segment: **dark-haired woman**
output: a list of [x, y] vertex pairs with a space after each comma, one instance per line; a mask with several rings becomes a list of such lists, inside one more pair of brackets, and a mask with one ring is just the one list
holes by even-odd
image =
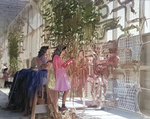
[[[62, 108], [66, 108], [65, 104], [67, 95], [68, 94], [71, 87], [70, 86], [67, 76], [66, 72], [64, 68], [66, 68], [64, 64], [65, 64], [62, 59], [64, 57], [66, 50], [66, 46], [62, 45], [59, 45], [54, 52], [52, 58], [53, 62], [53, 66], [55, 74], [55, 78], [56, 78], [55, 82], [55, 86], [54, 90], [57, 91], [64, 91], [62, 103]], [[58, 100], [57, 98], [56, 100]]]
[[8, 78], [10, 78], [10, 75], [12, 75], [7, 72], [8, 70], [8, 68], [5, 68], [3, 74], [3, 79], [5, 79], [5, 83], [4, 86], [6, 89], [7, 86], [11, 87], [9, 86], [13, 83], [11, 82], [10, 81], [9, 83]]
[[[47, 51], [49, 47], [47, 46], [42, 46], [39, 52], [38, 51], [38, 56], [36, 58], [36, 62], [38, 70], [38, 71], [41, 70], [47, 70], [48, 64], [48, 60], [45, 55], [46, 55]], [[47, 79], [44, 78], [43, 81], [43, 85], [44, 85], [48, 82]]]
[[[44, 85], [47, 84], [48, 80], [47, 79], [47, 72], [48, 60], [45, 55], [46, 55], [47, 51], [49, 47], [47, 46], [42, 46], [39, 52], [38, 51], [38, 56], [36, 58], [36, 63], [38, 70], [40, 73], [41, 74], [41, 72], [39, 71], [43, 70], [43, 71], [42, 75], [38, 75], [40, 77], [37, 77], [41, 80], [39, 82], [39, 79], [38, 82], [39, 83], [34, 83], [37, 82], [37, 80], [34, 80], [34, 78], [28, 82], [30, 85], [29, 89], [27, 90], [30, 91], [30, 95], [32, 91], [33, 93], [34, 91], [36, 88], [35, 88], [37, 85], [38, 84], [38, 91], [40, 92], [39, 94], [41, 97], [42, 93], [42, 89], [41, 82], [43, 86]], [[31, 107], [28, 105], [31, 104], [27, 101], [26, 100], [25, 109], [24, 116], [29, 114], [29, 109], [27, 108]], [[35, 75], [31, 77], [36, 77]], [[44, 79], [42, 80], [40, 79]], [[32, 73], [31, 74], [32, 76]], [[31, 81], [33, 82], [30, 82]]]
[[48, 47], [49, 46], [42, 46], [39, 52], [38, 51], [38, 56], [36, 58], [36, 62], [38, 70], [41, 70], [46, 69], [48, 59], [47, 59], [45, 55], [47, 51]]

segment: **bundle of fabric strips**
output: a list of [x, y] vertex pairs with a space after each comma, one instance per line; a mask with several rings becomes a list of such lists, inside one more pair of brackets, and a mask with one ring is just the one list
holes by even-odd
[[35, 92], [38, 91], [38, 93], [39, 97], [40, 97], [42, 93], [43, 79], [43, 78], [47, 78], [47, 70], [36, 71], [29, 69], [23, 69], [17, 72], [16, 73], [14, 77], [13, 83], [9, 93], [9, 100], [7, 108], [8, 106], [8, 108], [21, 110], [23, 111], [25, 107], [25, 103], [28, 102], [30, 102], [31, 99], [33, 99]]

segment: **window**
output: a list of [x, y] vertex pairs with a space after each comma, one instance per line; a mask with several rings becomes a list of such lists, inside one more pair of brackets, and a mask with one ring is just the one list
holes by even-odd
[[150, 12], [149, 14], [150, 10], [150, 6], [149, 8], [150, 4], [150, 0], [145, 0], [145, 2], [144, 13], [147, 20], [144, 25], [144, 33], [146, 33], [150, 32]]
[[[113, 40], [113, 30], [108, 30], [107, 33], [107, 41], [112, 40]], [[108, 4], [109, 10], [109, 12], [111, 12], [113, 8], [113, 2], [111, 2]], [[111, 13], [108, 17], [107, 19], [109, 19], [113, 18], [113, 13]]]

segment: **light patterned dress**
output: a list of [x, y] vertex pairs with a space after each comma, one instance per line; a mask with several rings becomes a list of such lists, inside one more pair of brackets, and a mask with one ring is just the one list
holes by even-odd
[[[48, 60], [47, 59], [45, 56], [46, 55], [43, 55], [40, 57], [37, 56], [36, 58], [36, 62], [38, 70], [38, 71], [43, 70], [47, 70], [45, 66], [44, 67], [45, 62], [46, 64]], [[43, 80], [43, 85], [46, 85], [48, 81], [47, 78], [44, 77]]]

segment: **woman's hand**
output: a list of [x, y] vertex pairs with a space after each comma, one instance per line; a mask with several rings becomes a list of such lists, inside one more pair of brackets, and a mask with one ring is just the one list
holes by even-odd
[[68, 68], [73, 62], [74, 61], [73, 58], [71, 58], [64, 63], [62, 65], [63, 68]]

